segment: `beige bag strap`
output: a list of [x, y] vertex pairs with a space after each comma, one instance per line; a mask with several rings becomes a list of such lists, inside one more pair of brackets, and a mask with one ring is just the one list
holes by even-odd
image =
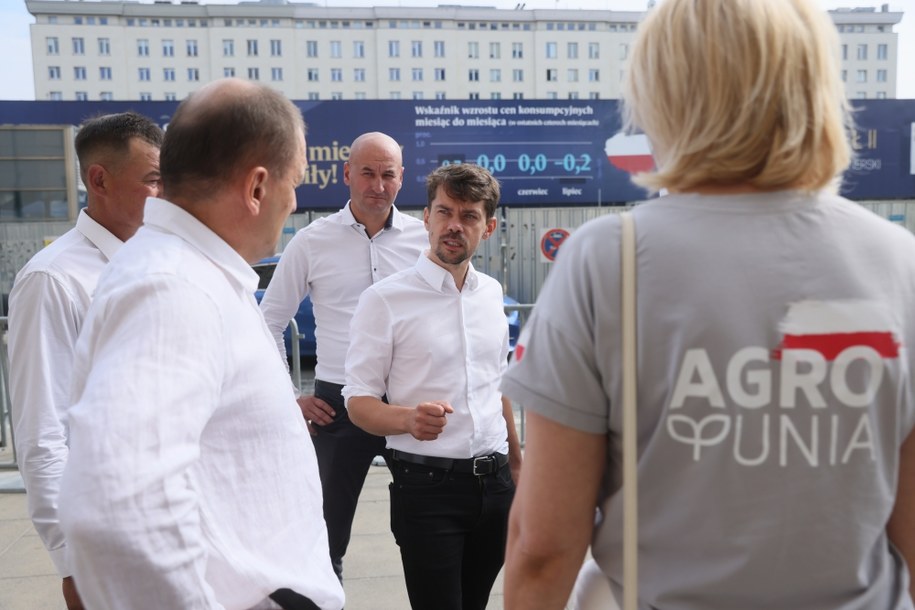
[[630, 211], [620, 213], [622, 225], [621, 252], [621, 292], [622, 366], [623, 375], [622, 382], [623, 415], [622, 422], [623, 503], [623, 610], [638, 610], [638, 513], [637, 464], [637, 436], [636, 413], [637, 400], [636, 283], [636, 256], [634, 220]]

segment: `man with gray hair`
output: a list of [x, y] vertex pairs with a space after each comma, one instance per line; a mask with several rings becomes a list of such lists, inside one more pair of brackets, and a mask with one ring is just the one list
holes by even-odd
[[249, 264], [272, 253], [286, 219], [296, 206], [295, 188], [303, 181], [306, 164], [305, 127], [299, 110], [279, 93], [258, 84], [230, 79], [208, 84], [182, 101], [170, 123], [161, 152], [164, 199], [149, 199], [143, 228], [112, 262], [100, 283], [78, 344], [70, 412], [71, 454], [61, 485], [61, 525], [70, 542], [76, 581], [88, 606], [96, 610], [131, 608], [189, 608], [340, 610], [344, 594], [329, 562], [326, 529], [320, 517], [322, 499], [314, 451], [285, 369], [254, 298], [258, 277]]

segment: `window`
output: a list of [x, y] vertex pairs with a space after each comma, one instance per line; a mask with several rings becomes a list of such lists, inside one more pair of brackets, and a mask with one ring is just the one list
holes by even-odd
[[412, 80], [415, 81], [422, 81], [423, 79], [423, 69], [421, 68], [413, 68], [412, 71]]
[[164, 97], [165, 101], [176, 101], [177, 99], [176, 93], [172, 92], [165, 92]]
[[866, 93], [865, 91], [857, 91], [855, 95], [856, 100], [857, 99], [865, 99], [867, 98]]
[[600, 99], [599, 94], [599, 92], [590, 92], [589, 95], [589, 99], [593, 100], [597, 100]]
[[590, 69], [588, 74], [588, 78], [589, 82], [599, 82], [599, 70], [597, 69]]
[[569, 69], [568, 71], [567, 78], [568, 82], [578, 82], [578, 69]]
[[86, 80], [87, 76], [87, 72], [85, 67], [80, 66], [76, 66], [74, 69], [74, 80]]
[[394, 91], [390, 93], [390, 99], [395, 100], [397, 100], [401, 99], [401, 95], [399, 91]]
[[140, 101], [152, 101], [152, 94], [149, 92], [141, 92], [139, 95]]
[[423, 99], [423, 93], [420, 91], [414, 91], [412, 94], [412, 99], [416, 100], [420, 100]]
[[52, 101], [61, 101], [62, 99], [62, 93], [58, 91], [53, 91], [49, 92], [49, 100]]
[[317, 68], [307, 68], [307, 80], [310, 82], [317, 82], [319, 79], [319, 72]]
[[75, 93], [75, 97], [76, 101], [88, 101], [88, 92], [84, 91], [78, 91], [76, 92]]
[[501, 47], [500, 42], [491, 42], [489, 52], [490, 59], [500, 59]]
[[883, 69], [878, 69], [876, 72], [876, 81], [879, 82], [887, 82], [887, 70]]
[[112, 80], [112, 71], [111, 67], [103, 67], [105, 66], [99, 68], [100, 80]]
[[365, 46], [364, 41], [354, 41], [353, 46], [353, 54], [355, 58], [365, 58]]
[[523, 82], [523, 70], [521, 69], [513, 69], [512, 72], [512, 78], [513, 82]]
[[175, 68], [163, 68], [163, 80], [171, 82], [176, 80], [175, 72]]
[[446, 79], [445, 72], [445, 68], [434, 68], [434, 81], [445, 81]]
[[283, 67], [272, 67], [271, 70], [271, 80], [275, 82], [283, 81]]
[[557, 59], [557, 42], [547, 42], [545, 51], [547, 59]]
[[550, 100], [554, 100], [558, 99], [558, 97], [557, 92], [553, 91], [549, 91], [548, 93], [547, 91], [547, 99]]
[[84, 44], [84, 39], [80, 37], [72, 38], [73, 55], [84, 55], [85, 51]]
[[162, 40], [162, 51], [163, 57], [174, 57], [174, 40]]
[[848, 45], [846, 44], [842, 44], [841, 47], [841, 56], [843, 61], [848, 60]]
[[468, 42], [468, 58], [473, 59], [477, 59], [479, 56], [479, 46], [478, 42]]
[[599, 59], [600, 55], [600, 47], [599, 43], [591, 42], [588, 47], [589, 55], [589, 59]]
[[282, 47], [281, 40], [277, 39], [270, 39], [270, 53], [272, 57], [278, 57], [282, 56]]
[[342, 68], [331, 68], [331, 82], [343, 82]]
[[149, 56], [149, 41], [146, 39], [137, 39], [137, 52], [138, 56], [144, 57]]
[[342, 100], [343, 96], [342, 92], [332, 92], [331, 95], [331, 100]]
[[557, 69], [546, 69], [546, 78], [547, 82], [554, 82], [558, 80]]
[[519, 59], [523, 58], [523, 43], [519, 42], [514, 42], [516, 43], [512, 43], [512, 59]]
[[100, 93], [100, 100], [103, 101], [111, 101], [113, 100], [113, 96], [112, 92], [110, 92], [104, 91]]
[[400, 81], [400, 68], [389, 68], [389, 81]]
[[247, 67], [247, 76], [248, 80], [256, 81], [259, 80], [259, 68], [255, 67]]
[[867, 44], [858, 44], [857, 49], [857, 60], [867, 60], [868, 56], [867, 49]]
[[388, 41], [388, 53], [389, 57], [399, 57], [400, 51], [399, 41], [395, 40]]
[[150, 68], [146, 67], [138, 68], [138, 76], [140, 81], [151, 81], [151, 72]]
[[622, 42], [619, 46], [619, 60], [626, 60], [628, 57], [629, 45]]
[[885, 91], [878, 91], [876, 94], [876, 99], [886, 99], [887, 95]]
[[499, 69], [491, 69], [490, 72], [490, 82], [501, 82], [501, 70]]
[[517, 100], [525, 99], [523, 97], [523, 93], [519, 92], [515, 92], [512, 96], [512, 99]]
[[877, 60], [888, 60], [888, 44], [877, 44]]
[[366, 94], [365, 92], [356, 92], [354, 95], [354, 99], [359, 100], [363, 100], [367, 99]]
[[434, 56], [437, 58], [441, 58], [445, 57], [445, 41], [434, 41]]
[[446, 99], [446, 93], [443, 91], [439, 91], [435, 92], [435, 99], [438, 100], [442, 100]]
[[366, 73], [365, 69], [361, 68], [355, 68], [354, 71], [354, 82], [364, 82], [365, 80]]
[[472, 82], [476, 82], [479, 81], [479, 70], [477, 69], [470, 69], [468, 75], [468, 80]]
[[[188, 81], [192, 82], [196, 82], [200, 80], [199, 77], [199, 68], [187, 68], [187, 75]], [[250, 74], [250, 68], [249, 70], [249, 76]]]
[[258, 41], [255, 39], [249, 39], [245, 42], [247, 42], [247, 56], [258, 56]]
[[224, 78], [233, 78], [236, 76], [236, 72], [234, 67], [225, 67], [223, 71], [223, 74]]
[[847, 70], [843, 70], [845, 69], [841, 70], [841, 78], [842, 82], [847, 82]]
[[223, 55], [225, 57], [234, 57], [234, 40], [230, 39], [225, 39], [222, 41]]
[[856, 82], [859, 83], [863, 83], [867, 82], [867, 70], [857, 70], [856, 73]]
[[567, 55], [568, 59], [578, 59], [578, 42], [569, 42], [567, 45]]
[[191, 39], [186, 41], [186, 51], [188, 57], [198, 57], [198, 48], [197, 41]]
[[106, 56], [110, 55], [110, 38], [98, 38], [98, 52], [100, 56]]
[[342, 45], [341, 41], [330, 41], [330, 54], [331, 58], [342, 58]]
[[422, 41], [411, 41], [411, 56], [415, 58], [422, 57]]
[[479, 100], [481, 95], [477, 92], [472, 92], [468, 94], [468, 99], [473, 100]]
[[46, 37], [47, 51], [47, 55], [59, 55], [59, 43], [57, 37]]
[[312, 40], [308, 40], [306, 43], [306, 53], [307, 57], [314, 58], [318, 57], [318, 46], [317, 41]]
[[490, 96], [490, 98], [496, 100], [501, 99], [501, 93], [499, 92], [492, 92]]

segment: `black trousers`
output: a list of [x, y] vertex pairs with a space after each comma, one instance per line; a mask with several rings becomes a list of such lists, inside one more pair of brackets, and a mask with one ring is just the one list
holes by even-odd
[[342, 562], [350, 540], [353, 520], [359, 497], [369, 468], [374, 457], [383, 454], [385, 447], [385, 438], [366, 433], [350, 421], [341, 396], [342, 385], [315, 380], [315, 396], [327, 402], [336, 412], [335, 421], [325, 426], [314, 425], [316, 436], [312, 437], [317, 459], [323, 494], [323, 511], [327, 527], [330, 556], [334, 571], [342, 582]]
[[394, 478], [390, 486], [391, 512], [391, 529], [400, 548], [408, 594], [413, 610], [482, 610], [486, 607], [491, 589], [504, 561], [508, 515], [515, 489], [508, 464], [489, 475], [460, 474], [440, 469], [389, 459], [388, 464]]

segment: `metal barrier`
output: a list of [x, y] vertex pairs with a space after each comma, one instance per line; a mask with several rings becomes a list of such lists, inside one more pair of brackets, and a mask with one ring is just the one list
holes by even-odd
[[0, 449], [11, 448], [12, 462], [6, 462], [0, 463], [0, 470], [17, 470], [18, 468], [12, 430], [11, 413], [11, 403], [9, 391], [9, 373], [8, 332], [9, 326], [8, 317], [0, 317]]
[[[519, 326], [522, 330], [529, 314], [533, 309], [535, 304], [518, 304], [514, 305], [506, 304], [504, 308], [506, 312], [515, 311], [519, 312]], [[526, 421], [525, 412], [523, 406], [519, 404], [517, 406], [519, 415], [517, 424], [519, 428], [519, 439], [521, 447], [525, 446], [526, 426]]]

